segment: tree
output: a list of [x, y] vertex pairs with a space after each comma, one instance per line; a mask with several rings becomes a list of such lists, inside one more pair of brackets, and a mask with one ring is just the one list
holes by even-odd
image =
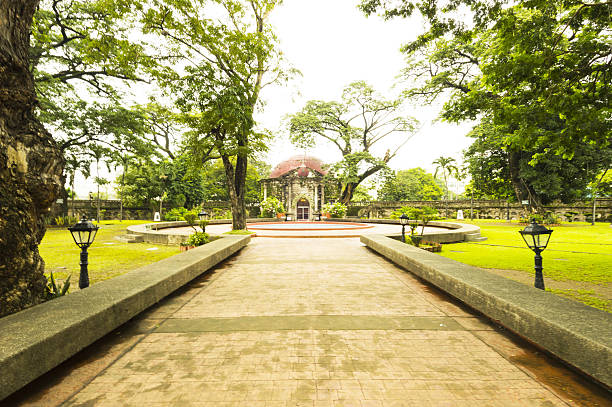
[[438, 171], [441, 170], [442, 172], [446, 194], [446, 201], [445, 216], [448, 217], [448, 202], [449, 198], [448, 181], [447, 177], [451, 176], [458, 173], [458, 168], [454, 163], [457, 161], [451, 157], [445, 157], [441, 156], [432, 162], [436, 167], [434, 175], [434, 178], [437, 177]]
[[189, 164], [189, 157], [180, 154], [174, 161], [165, 160], [158, 162], [151, 161], [137, 157], [133, 158], [135, 164], [128, 167], [118, 178], [118, 183], [123, 190], [122, 194], [127, 204], [134, 206], [147, 206], [153, 209], [162, 197], [173, 206], [191, 208], [199, 206], [206, 196], [204, 172], [200, 169], [194, 171]]
[[440, 186], [438, 181], [430, 174], [421, 168], [415, 168], [411, 169], [398, 171], [387, 179], [379, 192], [379, 199], [383, 201], [430, 200], [439, 200], [443, 195], [443, 187]]
[[37, 0], [13, 0], [0, 3], [0, 223], [0, 311], [0, 317], [41, 302], [44, 298], [46, 283], [43, 260], [39, 253], [38, 246], [45, 232], [44, 217], [57, 196], [62, 185], [60, 179], [65, 162], [51, 136], [35, 116], [36, 98], [32, 73], [28, 69], [29, 43], [32, 20], [38, 4]]
[[[589, 144], [577, 146], [571, 159], [566, 159], [545, 148], [534, 150], [525, 150], [513, 148], [506, 140], [504, 133], [488, 122], [475, 127], [469, 135], [476, 140], [463, 154], [470, 173], [475, 194], [496, 199], [510, 199], [515, 201], [528, 200], [540, 212], [544, 211], [543, 206], [557, 200], [567, 203], [586, 198], [589, 193], [588, 186], [604, 168], [608, 168], [612, 161], [612, 150], [608, 148], [599, 149]], [[533, 156], [538, 156], [537, 162], [532, 164]]]
[[[203, 199], [206, 201], [229, 201], [229, 196], [226, 184], [225, 170], [223, 164], [219, 159], [215, 161], [207, 163], [204, 167], [202, 171], [204, 195]], [[260, 179], [265, 178], [266, 174], [260, 174], [257, 167], [264, 169], [266, 164], [257, 165], [258, 161], [254, 160], [248, 168], [245, 183], [245, 203], [253, 203], [260, 202]]]
[[[609, 119], [609, 107], [611, 103], [612, 49], [609, 45], [610, 1], [586, 3], [580, 0], [537, 0], [519, 3], [508, 0], [470, 0], [446, 2], [423, 0], [412, 1], [362, 0], [361, 8], [368, 14], [380, 11], [388, 18], [409, 16], [416, 12], [422, 13], [430, 28], [403, 48], [411, 63], [406, 70], [406, 79], [418, 85], [407, 90], [407, 96], [422, 96], [426, 100], [450, 96], [442, 113], [444, 120], [455, 121], [485, 117], [495, 126], [504, 131], [503, 137], [514, 150], [537, 150], [544, 148], [570, 159], [577, 149], [589, 142], [603, 149], [610, 144], [612, 123]], [[472, 17], [471, 21], [462, 22], [466, 11]]]
[[449, 197], [448, 182], [448, 177], [451, 177], [453, 174], [458, 175], [458, 168], [455, 163], [457, 161], [451, 157], [445, 157], [441, 156], [431, 163], [437, 166], [433, 177], [436, 178], [439, 170], [441, 170], [444, 182], [444, 186], [446, 191], [446, 198], [448, 201]]
[[203, 162], [220, 157], [223, 163], [232, 212], [234, 230], [246, 228], [245, 189], [249, 156], [266, 148], [264, 132], [256, 130], [253, 114], [260, 102], [260, 91], [268, 84], [286, 79], [285, 71], [280, 66], [281, 57], [276, 48], [276, 40], [267, 21], [269, 15], [279, 0], [224, 0], [204, 2], [167, 0], [154, 0], [145, 17], [147, 32], [162, 35], [168, 45], [166, 51], [168, 56], [178, 56], [170, 59], [182, 69], [173, 70], [169, 66], [160, 78], [170, 94], [174, 95], [177, 106], [184, 112], [184, 124], [190, 128], [184, 140], [195, 165], [201, 166]]
[[[416, 120], [400, 114], [403, 106], [401, 100], [386, 100], [379, 96], [370, 85], [362, 81], [349, 84], [344, 90], [341, 102], [308, 101], [303, 110], [289, 117], [289, 129], [292, 142], [301, 147], [313, 147], [317, 140], [325, 140], [335, 146], [342, 153], [342, 159], [329, 168], [329, 176], [339, 179], [342, 184], [341, 202], [345, 204], [349, 203], [357, 186], [368, 177], [387, 167], [389, 161], [394, 158], [399, 150], [410, 138], [414, 133]], [[395, 140], [393, 150], [389, 149], [383, 154], [375, 155], [374, 151], [380, 142], [387, 142]]]
[[[125, 130], [120, 142], [111, 134], [102, 130], [114, 121], [132, 129], [143, 119], [139, 112], [127, 113], [124, 91], [119, 84], [143, 83], [149, 79], [149, 71], [157, 66], [156, 60], [148, 55], [146, 45], [138, 40], [136, 24], [141, 2], [122, 0], [42, 0], [35, 14], [32, 30], [32, 45], [30, 49], [30, 69], [33, 73], [40, 106], [38, 117], [53, 133], [54, 137], [67, 161], [75, 165], [67, 166], [63, 179], [72, 185], [76, 171], [87, 173], [93, 158], [90, 152], [92, 148], [111, 147], [105, 152], [122, 151], [121, 144], [129, 134]], [[143, 132], [132, 133], [132, 137], [142, 137]]]

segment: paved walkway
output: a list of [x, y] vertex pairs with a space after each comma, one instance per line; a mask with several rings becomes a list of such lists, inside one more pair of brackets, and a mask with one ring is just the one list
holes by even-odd
[[257, 239], [239, 254], [133, 321], [87, 349], [70, 362], [24, 390], [9, 402], [22, 405], [117, 406], [307, 406], [311, 407], [364, 406], [544, 406], [607, 405], [606, 394], [510, 337], [435, 290], [365, 248], [355, 239]]

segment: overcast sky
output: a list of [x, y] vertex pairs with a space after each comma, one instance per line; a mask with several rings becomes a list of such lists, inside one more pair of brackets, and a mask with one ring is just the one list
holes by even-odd
[[[386, 21], [376, 16], [366, 18], [356, 7], [358, 0], [286, 0], [271, 14], [271, 22], [280, 41], [281, 48], [287, 60], [303, 74], [287, 86], [265, 88], [261, 95], [266, 102], [265, 110], [257, 116], [258, 121], [277, 136], [264, 159], [273, 166], [292, 155], [305, 153], [293, 146], [283, 134], [282, 120], [286, 115], [299, 112], [308, 100], [339, 100], [344, 87], [353, 81], [364, 80], [385, 96], [398, 92], [400, 88], [392, 89], [398, 75], [405, 64], [403, 55], [399, 51], [401, 45], [415, 38], [424, 29], [419, 17]], [[434, 169], [432, 161], [440, 156], [453, 157], [460, 161], [461, 151], [469, 146], [471, 140], [464, 136], [471, 130], [471, 124], [466, 123], [459, 126], [435, 121], [440, 110], [439, 106], [412, 106], [407, 113], [418, 119], [421, 125], [419, 132], [404, 146], [390, 164], [393, 169], [405, 169], [421, 167], [433, 173]], [[338, 161], [341, 157], [339, 150], [329, 145], [319, 145], [306, 152], [328, 163]], [[77, 183], [79, 196], [86, 196], [89, 191], [95, 191], [92, 178]], [[103, 167], [101, 176], [114, 179], [115, 174], [108, 174]], [[398, 144], [391, 143], [378, 148], [383, 151]], [[114, 195], [113, 188], [107, 188], [108, 192]]]
[[[343, 88], [354, 80], [365, 80], [384, 95], [398, 92], [391, 89], [404, 65], [404, 58], [399, 49], [401, 45], [413, 39], [424, 30], [421, 20], [417, 18], [386, 21], [376, 16], [366, 18], [356, 7], [357, 0], [286, 0], [272, 14], [271, 19], [281, 43], [281, 47], [286, 57], [304, 75], [296, 80], [291, 87], [268, 89], [261, 95], [267, 102], [265, 112], [258, 117], [265, 127], [281, 134], [280, 121], [284, 115], [299, 111], [309, 99], [339, 100]], [[405, 169], [419, 166], [433, 172], [432, 161], [441, 156], [451, 156], [460, 161], [462, 150], [469, 146], [471, 140], [465, 136], [472, 126], [468, 123], [458, 126], [439, 122], [433, 123], [439, 112], [439, 106], [413, 106], [408, 113], [418, 119], [423, 127], [402, 149], [396, 158], [389, 163], [393, 169]], [[293, 154], [304, 153], [291, 145], [286, 138], [281, 138], [272, 145], [267, 157], [268, 162], [274, 165]], [[323, 145], [306, 152], [328, 162], [338, 161], [341, 157], [339, 151]]]

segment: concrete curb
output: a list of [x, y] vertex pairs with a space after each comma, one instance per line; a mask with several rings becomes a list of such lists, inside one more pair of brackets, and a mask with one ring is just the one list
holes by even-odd
[[[143, 236], [143, 240], [146, 242], [155, 244], [178, 245], [187, 239], [187, 236], [181, 235], [168, 234], [163, 231], [164, 229], [189, 226], [186, 221], [168, 221], [166, 222], [160, 222], [145, 224], [132, 225], [127, 227], [127, 232], [130, 234], [139, 235]], [[279, 220], [275, 218], [256, 218], [254, 219], [247, 219], [247, 223], [268, 222], [275, 222]], [[232, 219], [214, 219], [209, 221], [209, 225], [224, 224], [232, 224]], [[211, 240], [214, 240], [220, 237], [211, 235]]]
[[251, 236], [227, 236], [202, 246], [146, 266], [115, 278], [98, 283], [86, 289], [33, 307], [0, 319], [0, 401], [4, 398], [53, 368], [198, 276], [238, 251], [249, 243]]
[[361, 235], [361, 242], [400, 266], [434, 285], [512, 331], [547, 351], [603, 384], [610, 390], [612, 386], [612, 316], [608, 313], [496, 275], [484, 272], [474, 267], [407, 245], [383, 235]]
[[[428, 233], [424, 236], [426, 241], [441, 243], [450, 243], [476, 240], [486, 240], [486, 238], [481, 238], [480, 232], [481, 230], [479, 226], [469, 224], [446, 222], [432, 221], [427, 224], [430, 226], [447, 229], [449, 231], [434, 233]], [[393, 224], [400, 225], [400, 221], [396, 219], [363, 219], [341, 218], [333, 218], [325, 220], [335, 222], [359, 222], [377, 224]], [[400, 237], [400, 232], [395, 236]], [[419, 221], [419, 225], [423, 224]]]

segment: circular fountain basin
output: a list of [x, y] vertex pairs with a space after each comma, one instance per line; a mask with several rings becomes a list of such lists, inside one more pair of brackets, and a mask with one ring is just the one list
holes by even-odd
[[329, 222], [277, 222], [255, 223], [251, 223], [247, 224], [247, 229], [255, 231], [261, 230], [272, 231], [324, 231], [347, 230], [353, 230], [373, 228], [375, 226], [362, 223], [336, 222]]

